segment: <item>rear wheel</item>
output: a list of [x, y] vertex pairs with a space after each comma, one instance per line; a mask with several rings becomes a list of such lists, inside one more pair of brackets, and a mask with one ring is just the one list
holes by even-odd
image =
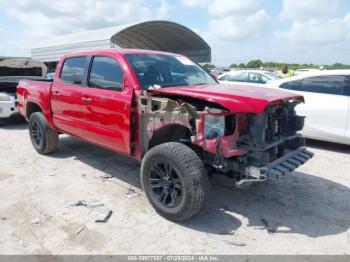
[[172, 142], [156, 146], [146, 153], [141, 166], [141, 175], [142, 185], [148, 199], [157, 212], [164, 217], [173, 221], [182, 221], [187, 219], [199, 212], [203, 205], [208, 191], [208, 180], [206, 171], [202, 162], [195, 152], [188, 147], [180, 143]]
[[44, 116], [41, 112], [35, 112], [30, 116], [29, 125], [29, 132], [32, 144], [37, 152], [41, 154], [48, 154], [56, 150], [58, 146], [58, 133], [54, 130], [49, 127]]

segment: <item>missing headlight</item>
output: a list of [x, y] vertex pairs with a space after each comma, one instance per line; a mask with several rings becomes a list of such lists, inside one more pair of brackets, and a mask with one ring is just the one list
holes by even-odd
[[220, 137], [224, 136], [225, 132], [225, 116], [206, 115], [205, 120], [205, 128], [204, 133], [206, 138], [209, 139]]
[[236, 126], [236, 116], [234, 115], [224, 115], [216, 114], [218, 115], [212, 114], [207, 114], [205, 118], [205, 127], [204, 132], [206, 139], [211, 139], [224, 136], [233, 134], [235, 130]]

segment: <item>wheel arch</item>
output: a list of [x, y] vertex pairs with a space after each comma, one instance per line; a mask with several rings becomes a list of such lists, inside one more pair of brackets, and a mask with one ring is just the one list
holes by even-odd
[[56, 129], [54, 125], [53, 125], [51, 112], [49, 107], [40, 103], [36, 101], [27, 101], [25, 109], [25, 116], [28, 121], [29, 121], [31, 115], [36, 112], [41, 112], [44, 116], [47, 122], [50, 127], [51, 128], [55, 130]]
[[182, 143], [188, 140], [190, 140], [191, 134], [191, 130], [186, 126], [177, 123], [173, 123], [162, 127], [154, 131], [149, 141], [149, 145], [148, 148], [150, 149], [158, 145], [169, 142], [178, 142]]
[[28, 103], [27, 101], [26, 110], [26, 117], [29, 121], [31, 115], [36, 112], [42, 112], [43, 114], [43, 110], [42, 108], [39, 104], [35, 102], [29, 101]]

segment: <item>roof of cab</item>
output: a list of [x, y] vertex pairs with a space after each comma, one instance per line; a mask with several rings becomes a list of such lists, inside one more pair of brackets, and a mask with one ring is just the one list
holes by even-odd
[[102, 54], [115, 54], [115, 53], [124, 55], [125, 54], [149, 54], [168, 55], [175, 55], [182, 56], [184, 55], [167, 52], [151, 50], [141, 49], [125, 49], [115, 48], [111, 48], [109, 49], [99, 49], [86, 51], [71, 53], [64, 55], [64, 57], [69, 57], [82, 56], [93, 55], [97, 53]]
[[307, 72], [290, 77], [281, 79], [279, 79], [268, 84], [268, 86], [278, 87], [282, 84], [288, 82], [299, 80], [301, 80], [305, 78], [323, 76], [334, 76], [343, 75], [350, 76], [350, 70], [348, 69], [340, 69], [336, 70], [327, 70]]

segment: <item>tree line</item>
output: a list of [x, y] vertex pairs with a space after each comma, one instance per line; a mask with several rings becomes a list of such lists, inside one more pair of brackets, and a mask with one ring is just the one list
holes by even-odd
[[[291, 69], [294, 70], [304, 68], [314, 68], [316, 69], [320, 68], [320, 65], [316, 65], [312, 63], [308, 64], [289, 63], [275, 62], [270, 61], [268, 62], [264, 62], [259, 59], [255, 59], [250, 61], [246, 63], [240, 63], [236, 64], [234, 63], [229, 66], [231, 68], [238, 68], [242, 69], [247, 68], [252, 69], [256, 68], [257, 69], [261, 68], [272, 69], [279, 69], [286, 65]], [[337, 69], [350, 69], [350, 65], [346, 64], [339, 63], [335, 63], [331, 65], [322, 65], [323, 68], [328, 70]], [[214, 69], [216, 65], [208, 64], [204, 64], [203, 66], [208, 69]]]

